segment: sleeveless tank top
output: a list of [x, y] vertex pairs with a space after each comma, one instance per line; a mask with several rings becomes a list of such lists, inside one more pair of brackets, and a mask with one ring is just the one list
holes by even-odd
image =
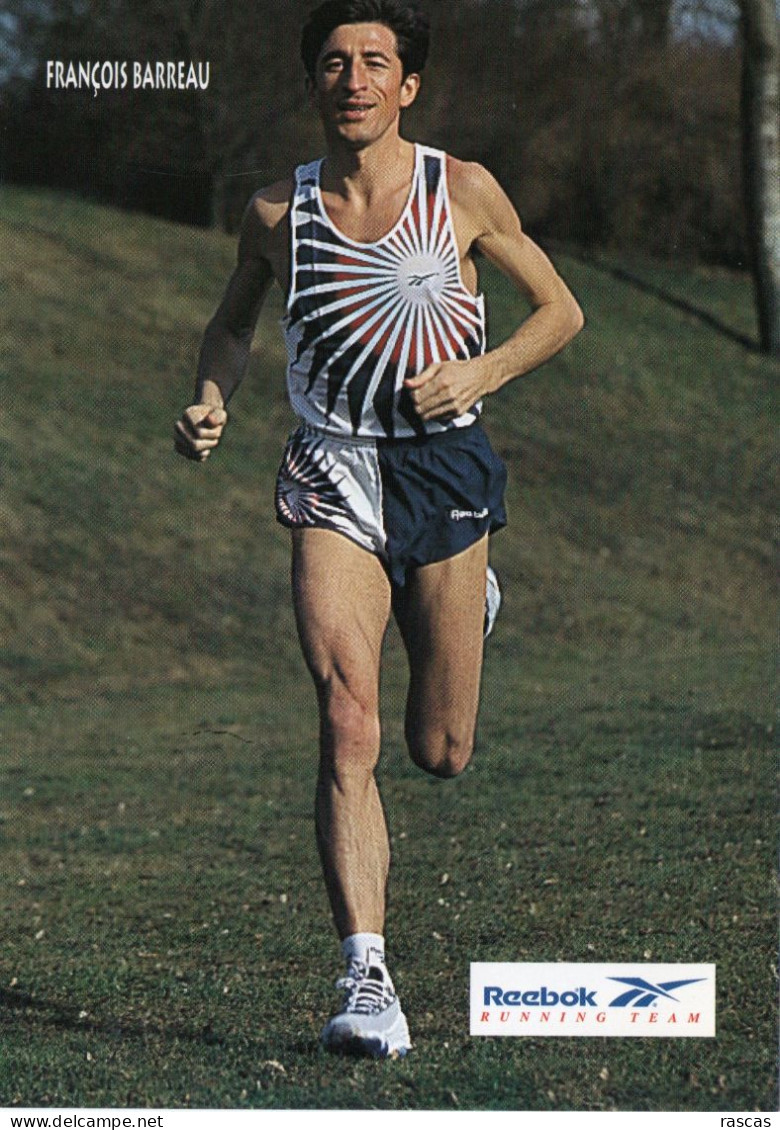
[[417, 145], [412, 183], [405, 210], [389, 233], [374, 243], [356, 242], [339, 231], [327, 216], [320, 190], [321, 160], [297, 168], [290, 212], [291, 250], [291, 282], [282, 324], [288, 356], [287, 383], [292, 408], [303, 421], [337, 435], [402, 438], [471, 425], [479, 415], [481, 404], [449, 423], [422, 423], [402, 382], [434, 362], [470, 358], [485, 352], [485, 316], [483, 295], [473, 296], [462, 280], [447, 185], [445, 153]]

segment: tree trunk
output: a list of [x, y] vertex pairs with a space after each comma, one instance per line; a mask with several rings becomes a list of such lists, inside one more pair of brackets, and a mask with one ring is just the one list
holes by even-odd
[[744, 50], [742, 92], [742, 116], [746, 206], [755, 285], [761, 349], [780, 357], [780, 122], [778, 31], [774, 0], [741, 0], [742, 27]]
[[671, 18], [672, 0], [643, 0], [637, 5], [640, 14], [642, 23], [641, 32], [642, 39], [647, 47], [658, 50], [664, 49], [668, 43], [671, 25]]

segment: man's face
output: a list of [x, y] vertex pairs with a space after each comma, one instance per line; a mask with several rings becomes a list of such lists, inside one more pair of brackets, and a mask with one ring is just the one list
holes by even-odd
[[331, 33], [320, 52], [314, 81], [310, 83], [310, 91], [320, 113], [327, 137], [357, 148], [363, 148], [382, 137], [390, 127], [397, 126], [401, 109], [413, 102], [419, 87], [419, 77], [411, 74], [404, 79], [395, 33], [385, 25], [377, 23], [343, 24]]

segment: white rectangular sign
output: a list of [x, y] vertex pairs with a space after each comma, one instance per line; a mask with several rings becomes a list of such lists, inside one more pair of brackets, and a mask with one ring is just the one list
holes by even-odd
[[715, 1037], [715, 964], [607, 963], [471, 963], [470, 1028], [471, 1036], [646, 1037]]

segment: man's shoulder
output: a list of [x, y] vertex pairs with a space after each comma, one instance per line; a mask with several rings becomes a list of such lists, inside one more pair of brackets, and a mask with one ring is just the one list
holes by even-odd
[[264, 230], [269, 231], [275, 228], [286, 218], [294, 185], [293, 177], [289, 177], [262, 188], [255, 192], [248, 205], [245, 218], [245, 222]]
[[482, 165], [477, 162], [460, 160], [446, 153], [447, 176], [450, 195], [455, 203], [467, 205], [478, 201], [501, 190], [493, 175]]

